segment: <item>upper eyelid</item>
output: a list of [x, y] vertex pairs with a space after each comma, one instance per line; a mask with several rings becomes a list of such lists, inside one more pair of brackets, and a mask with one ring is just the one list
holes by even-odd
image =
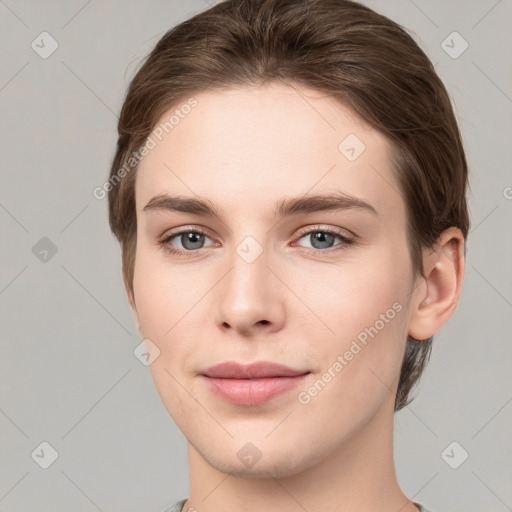
[[312, 232], [327, 232], [335, 234], [342, 237], [354, 239], [356, 238], [356, 235], [350, 231], [346, 229], [342, 228], [326, 227], [321, 225], [316, 225], [299, 230], [299, 232], [301, 237]]

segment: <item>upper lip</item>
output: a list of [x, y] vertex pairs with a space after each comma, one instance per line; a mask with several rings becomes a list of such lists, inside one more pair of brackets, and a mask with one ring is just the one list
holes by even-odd
[[286, 377], [291, 377], [303, 375], [310, 371], [297, 370], [284, 365], [267, 361], [261, 361], [248, 364], [243, 364], [233, 361], [226, 361], [208, 368], [203, 372], [207, 377], [218, 378], [246, 379], [257, 378]]

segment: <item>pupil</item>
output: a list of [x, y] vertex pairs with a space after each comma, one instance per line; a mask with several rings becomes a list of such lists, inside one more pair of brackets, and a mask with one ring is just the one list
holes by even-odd
[[[316, 248], [328, 248], [333, 241], [334, 237], [334, 235], [328, 233], [322, 232], [317, 232], [313, 235], [313, 246]], [[321, 247], [316, 247], [314, 243], [319, 243]]]
[[194, 249], [199, 248], [201, 247], [196, 247], [197, 244], [201, 244], [202, 240], [204, 237], [204, 235], [197, 233], [189, 233], [184, 235], [183, 234], [184, 240], [182, 240], [183, 246], [188, 249]]

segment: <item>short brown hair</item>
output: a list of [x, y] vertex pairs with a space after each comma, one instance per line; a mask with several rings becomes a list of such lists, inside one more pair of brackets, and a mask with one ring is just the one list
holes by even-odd
[[[135, 200], [136, 163], [126, 172], [129, 159], [146, 141], [158, 120], [171, 108], [192, 95], [206, 90], [259, 85], [271, 81], [287, 84], [299, 84], [328, 94], [353, 110], [388, 139], [393, 150], [394, 169], [407, 209], [407, 239], [414, 271], [423, 275], [422, 248], [432, 248], [442, 231], [453, 226], [458, 227], [466, 240], [469, 228], [469, 218], [466, 201], [467, 165], [460, 133], [448, 94], [428, 57], [400, 25], [359, 3], [347, 0], [226, 0], [170, 29], [158, 42], [132, 80], [123, 103], [118, 125], [118, 143], [110, 171], [110, 188], [108, 192], [110, 227], [121, 244], [123, 277], [132, 293], [137, 231]], [[433, 337], [426, 340], [416, 340], [408, 336], [395, 404], [395, 411], [410, 403], [409, 394], [429, 359]], [[125, 168], [121, 181], [118, 171]]]

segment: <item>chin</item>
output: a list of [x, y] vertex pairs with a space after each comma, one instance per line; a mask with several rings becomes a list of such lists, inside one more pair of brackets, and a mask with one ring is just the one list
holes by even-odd
[[[298, 443], [293, 440], [288, 444], [276, 439], [275, 443], [268, 440], [250, 442], [249, 437], [245, 437], [243, 441], [230, 439], [224, 443], [214, 440], [205, 445], [201, 442], [193, 445], [197, 453], [212, 467], [220, 472], [241, 478], [265, 479], [272, 478], [285, 478], [301, 473], [327, 457], [331, 450], [331, 446], [325, 446], [316, 453], [309, 452], [303, 447], [297, 449]], [[249, 461], [244, 462], [244, 454], [254, 454], [254, 462]]]

